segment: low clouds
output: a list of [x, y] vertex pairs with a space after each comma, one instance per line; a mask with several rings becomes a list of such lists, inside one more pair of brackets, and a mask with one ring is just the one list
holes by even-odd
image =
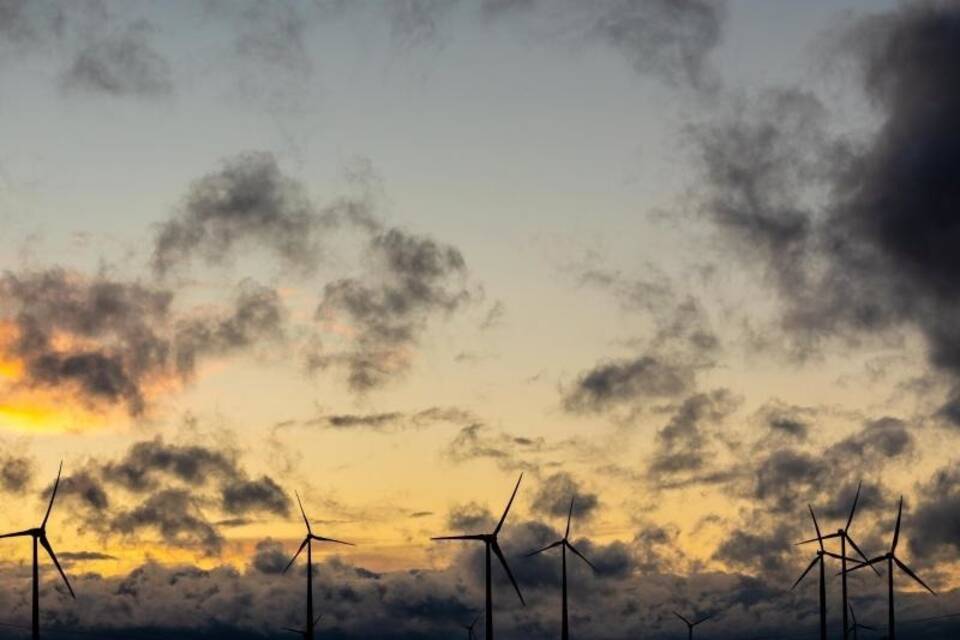
[[565, 472], [560, 472], [543, 479], [533, 499], [532, 507], [534, 511], [549, 517], [567, 517], [573, 499], [573, 513], [578, 519], [590, 517], [599, 504], [599, 499], [597, 495], [582, 488], [573, 476]]

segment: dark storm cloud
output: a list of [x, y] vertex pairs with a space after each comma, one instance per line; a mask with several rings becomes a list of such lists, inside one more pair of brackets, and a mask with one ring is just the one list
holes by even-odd
[[329, 229], [337, 223], [333, 213], [316, 210], [310, 201], [302, 184], [283, 175], [273, 155], [265, 152], [249, 152], [224, 160], [221, 169], [194, 182], [186, 196], [181, 210], [178, 215], [159, 226], [155, 239], [152, 267], [160, 275], [199, 256], [209, 264], [219, 264], [231, 258], [236, 250], [256, 246], [268, 247], [287, 267], [300, 271], [311, 271], [323, 257], [322, 242]]
[[706, 63], [707, 56], [720, 43], [725, 15], [725, 4], [719, 0], [615, 0], [611, 2], [598, 3], [599, 14], [594, 25], [595, 35], [624, 54], [638, 72], [656, 75], [674, 84], [688, 84], [696, 88], [705, 88], [711, 82]]
[[467, 270], [462, 254], [454, 247], [438, 243], [430, 238], [411, 234], [395, 228], [375, 234], [370, 240], [369, 253], [372, 271], [368, 282], [350, 277], [326, 284], [317, 313], [318, 320], [338, 319], [347, 322], [354, 334], [352, 347], [345, 351], [314, 356], [309, 364], [313, 368], [325, 368], [332, 365], [346, 368], [349, 387], [361, 393], [383, 385], [390, 379], [407, 371], [411, 365], [410, 351], [416, 346], [431, 316], [450, 314], [470, 299], [470, 294], [462, 285]]
[[134, 443], [122, 459], [105, 463], [102, 468], [102, 477], [131, 491], [141, 492], [156, 488], [162, 479], [175, 479], [189, 486], [199, 486], [216, 479], [231, 480], [241, 475], [234, 456], [230, 453], [196, 445], [182, 445], [166, 443], [162, 438], [158, 437], [153, 440]]
[[624, 405], [631, 405], [639, 401], [672, 398], [682, 395], [691, 389], [694, 383], [694, 369], [685, 366], [663, 361], [653, 356], [642, 356], [635, 359], [626, 359], [602, 362], [580, 376], [570, 388], [565, 390], [563, 404], [567, 411], [579, 413], [599, 413]]
[[911, 552], [924, 559], [938, 558], [943, 559], [954, 559], [960, 547], [960, 472], [954, 464], [936, 471], [931, 478], [921, 486], [918, 495], [919, 500], [908, 521], [912, 535], [909, 542]]
[[122, 32], [102, 36], [84, 46], [77, 54], [74, 60], [65, 73], [62, 82], [67, 89], [104, 93], [117, 96], [128, 95], [151, 97], [172, 93], [171, 71], [167, 60], [150, 45], [149, 37], [153, 29], [146, 21], [131, 26]]
[[880, 125], [865, 139], [852, 143], [838, 142], [827, 134], [827, 111], [811, 96], [788, 91], [768, 95], [758, 113], [747, 111], [728, 123], [700, 131], [701, 154], [711, 187], [705, 208], [743, 254], [757, 258], [770, 273], [784, 303], [783, 325], [793, 335], [812, 345], [829, 336], [879, 336], [902, 327], [917, 328], [926, 339], [931, 364], [953, 375], [960, 373], [960, 262], [956, 249], [960, 236], [956, 203], [960, 192], [960, 70], [952, 62], [960, 53], [960, 9], [952, 3], [912, 3], [864, 19], [845, 32], [840, 48], [855, 60], [859, 84], [878, 111]]
[[532, 507], [534, 511], [550, 517], [566, 517], [570, 509], [571, 499], [573, 499], [573, 513], [578, 519], [590, 517], [599, 504], [599, 500], [596, 494], [585, 490], [570, 473], [559, 472], [545, 478], [541, 483], [533, 499]]
[[207, 554], [216, 554], [222, 549], [223, 539], [215, 526], [206, 519], [194, 494], [190, 491], [179, 489], [165, 489], [151, 495], [143, 502], [129, 511], [119, 513], [108, 523], [109, 532], [131, 537], [144, 531], [157, 532], [166, 544], [179, 547], [197, 548]]
[[14, 494], [21, 494], [25, 492], [33, 478], [34, 472], [33, 463], [29, 458], [9, 453], [0, 452], [0, 490]]
[[[58, 490], [58, 499], [65, 499], [77, 502], [82, 507], [97, 513], [96, 517], [110, 506], [110, 499], [106, 489], [101, 481], [97, 476], [95, 471], [82, 470], [62, 478]], [[52, 484], [47, 491], [52, 491]]]
[[796, 551], [794, 544], [793, 531], [787, 527], [781, 526], [769, 532], [745, 530], [738, 530], [729, 534], [714, 553], [714, 558], [734, 566], [742, 567], [758, 571], [777, 572], [784, 568], [787, 557]]
[[226, 513], [237, 514], [244, 514], [252, 512], [265, 512], [280, 516], [289, 515], [290, 500], [284, 490], [272, 479], [266, 476], [255, 480], [245, 479], [238, 480], [225, 485], [222, 492], [223, 502], [223, 509]]

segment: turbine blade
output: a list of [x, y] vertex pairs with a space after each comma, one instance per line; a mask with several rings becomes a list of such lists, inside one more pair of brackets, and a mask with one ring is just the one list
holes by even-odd
[[862, 486], [862, 481], [863, 480], [859, 481], [854, 500], [852, 506], [844, 531], [849, 530], [853, 520], [858, 501]]
[[430, 539], [434, 541], [453, 540], [477, 540], [482, 541], [486, 539], [486, 536], [482, 534], [473, 534], [469, 535], [461, 535], [445, 536], [433, 537]]
[[824, 550], [823, 540], [819, 526], [814, 512], [811, 505], [807, 504], [816, 529], [817, 537], [821, 550]]
[[903, 502], [903, 497], [901, 496], [898, 510], [898, 514], [896, 522], [894, 535], [891, 547], [891, 553], [894, 553], [898, 544], [899, 539]]
[[53, 488], [48, 506], [40, 528], [44, 530], [50, 515], [61, 477], [63, 463], [61, 460], [57, 477]]
[[571, 543], [567, 542], [566, 545], [569, 549], [586, 563], [594, 572], [599, 573], [598, 569], [580, 552], [574, 547]]
[[4, 538], [8, 538], [31, 535], [31, 530], [24, 530], [22, 531], [16, 532], [0, 535], [0, 539]]
[[524, 556], [527, 557], [531, 557], [551, 549], [559, 546], [565, 542], [563, 540], [559, 540], [544, 547], [529, 553]]
[[523, 474], [521, 473], [511, 496], [501, 518], [496, 527], [492, 535], [497, 535], [501, 529], [504, 523], [517, 493], [519, 487], [522, 480]]
[[840, 537], [840, 534], [836, 533], [832, 533], [818, 538], [813, 538], [796, 543], [795, 542], [795, 546], [798, 546], [811, 543], [818, 542], [822, 540], [828, 540], [834, 538]]
[[302, 631], [296, 629], [284, 627], [283, 630], [300, 635], [304, 635]]
[[[860, 548], [850, 536], [846, 534], [846, 539], [865, 562], [869, 562], [867, 557]], [[879, 577], [880, 573], [878, 569], [872, 564], [869, 565]]]
[[814, 558], [807, 568], [796, 581], [791, 588], [791, 590], [795, 589], [796, 587], [803, 579], [813, 568], [819, 560], [819, 556]]
[[[851, 573], [858, 570], [868, 566], [872, 567], [876, 571], [875, 567], [872, 566], [877, 563], [886, 559], [886, 556], [878, 556], [866, 562], [857, 563], [854, 567], [846, 569], [846, 573]], [[840, 575], [843, 573], [842, 571], [836, 575]]]
[[288, 564], [284, 569], [282, 573], [286, 573], [287, 570], [293, 565], [297, 558], [309, 542], [309, 537], [304, 539], [295, 555], [293, 557]]
[[299, 494], [295, 492], [296, 497], [304, 521], [307, 528], [308, 534], [312, 534], [311, 526], [305, 513]]
[[[834, 558], [835, 559], [842, 560], [845, 558], [841, 555], [828, 551], [823, 551], [824, 555]], [[852, 558], [848, 557], [846, 559], [847, 561], [858, 562]]]
[[694, 626], [701, 624], [701, 623], [706, 621], [713, 617], [714, 614], [710, 614], [700, 619], [693, 623]]
[[855, 627], [857, 624], [857, 622], [855, 614], [853, 608], [851, 604], [848, 604], [848, 608]]
[[674, 615], [681, 619], [685, 624], [690, 625], [691, 625], [690, 621], [688, 620], [683, 616], [677, 612], [673, 611]]
[[319, 622], [322, 617], [322, 614], [319, 614], [314, 621], [314, 626], [316, 626]]
[[515, 589], [518, 596], [522, 604], [525, 606], [525, 602], [521, 592], [517, 583], [497, 542], [495, 540], [490, 543], [493, 551], [499, 560]]
[[875, 632], [877, 632], [877, 629], [873, 627], [865, 625], [859, 624], [859, 628]]
[[906, 565], [895, 556], [894, 555], [893, 559], [897, 566], [932, 594], [936, 596], [937, 594], [923, 581]]
[[572, 513], [574, 505], [575, 496], [572, 496], [571, 498], [566, 529], [564, 535], [564, 539], [567, 539], [569, 536], [571, 525]]
[[65, 583], [72, 597], [76, 600], [76, 597], [71, 585], [56, 556], [51, 546], [45, 536], [41, 536], [39, 540], [44, 549], [45, 549], [53, 562]]
[[320, 542], [327, 542], [340, 544], [350, 546], [356, 546], [355, 544], [348, 542], [342, 541], [335, 539], [310, 534], [311, 538]]

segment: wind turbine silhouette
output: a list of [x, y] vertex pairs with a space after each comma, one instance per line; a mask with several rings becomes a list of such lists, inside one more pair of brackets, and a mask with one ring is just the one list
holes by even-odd
[[293, 564], [305, 547], [307, 551], [307, 596], [306, 627], [303, 632], [305, 640], [314, 640], [314, 629], [319, 617], [314, 619], [312, 574], [312, 544], [314, 540], [320, 542], [327, 542], [352, 546], [356, 546], [351, 543], [319, 536], [312, 533], [311, 526], [302, 505], [299, 494], [295, 492], [296, 498], [307, 529], [307, 534], [296, 553], [283, 571], [284, 574]]
[[855, 614], [851, 605], [848, 605], [850, 615], [853, 621], [853, 623], [850, 628], [851, 632], [852, 630], [854, 640], [858, 640], [858, 629], [862, 629], [875, 632], [878, 631], [874, 628], [866, 625], [858, 624]]
[[821, 640], [826, 640], [826, 586], [824, 568], [824, 560], [825, 556], [840, 558], [840, 556], [825, 550], [823, 542], [824, 538], [821, 533], [816, 517], [811, 505], [807, 505], [814, 524], [817, 536], [813, 541], [819, 542], [819, 548], [816, 555], [806, 569], [796, 581], [791, 588], [791, 590], [795, 589], [811, 570], [815, 565], [819, 564], [819, 604], [820, 626], [820, 636]]
[[498, 542], [498, 535], [502, 528], [518, 490], [523, 474], [521, 473], [511, 496], [501, 518], [492, 533], [433, 537], [433, 541], [457, 540], [476, 541], [483, 542], [485, 547], [485, 640], [493, 640], [493, 619], [491, 569], [491, 553], [496, 555], [504, 570], [514, 587], [521, 602], [525, 607], [525, 602], [515, 579], [506, 561]]
[[[284, 627], [283, 630], [299, 635], [305, 638], [307, 637], [307, 630], [300, 629], [296, 629], [289, 627]], [[318, 615], [314, 621], [314, 629], [321, 618], [322, 615]]]
[[704, 617], [694, 622], [692, 622], [678, 612], [674, 611], [673, 613], [687, 625], [688, 629], [688, 639], [692, 640], [693, 636], [693, 629], [698, 625], [708, 620], [713, 617], [713, 614]]
[[[867, 558], [855, 541], [850, 537], [849, 532], [854, 516], [862, 486], [862, 480], [858, 485], [846, 525], [835, 533], [824, 536], [803, 541], [796, 544], [801, 545], [839, 537], [841, 545], [841, 552], [839, 556], [828, 554], [832, 557], [839, 557], [841, 564], [842, 600], [843, 620], [843, 636], [845, 640], [849, 637], [848, 604], [847, 569], [847, 542], [866, 563]], [[874, 568], [875, 572], [879, 575], [878, 571]], [[821, 548], [824, 548], [821, 541]]]
[[888, 640], [895, 640], [895, 613], [894, 590], [894, 569], [895, 565], [914, 580], [935, 596], [938, 595], [925, 583], [903, 562], [895, 554], [899, 539], [902, 514], [903, 498], [901, 495], [894, 534], [890, 550], [886, 553], [861, 563], [848, 570], [850, 572], [858, 570], [864, 567], [874, 565], [885, 560], [887, 564], [888, 586]]
[[462, 625], [467, 632], [467, 640], [474, 640], [475, 636], [474, 633], [474, 629], [476, 625], [480, 618], [479, 614], [474, 619], [469, 625]]
[[57, 568], [72, 597], [77, 598], [66, 576], [46, 535], [46, 527], [58, 488], [63, 466], [61, 461], [57, 476], [45, 515], [39, 527], [1, 535], [0, 538], [24, 537], [29, 536], [33, 538], [32, 593], [32, 640], [39, 640], [39, 581], [38, 558], [38, 544], [43, 547]]
[[569, 542], [569, 537], [571, 525], [572, 513], [574, 505], [574, 496], [571, 499], [566, 528], [563, 538], [552, 543], [540, 549], [527, 554], [528, 558], [557, 547], [561, 547], [562, 553], [562, 640], [568, 640], [569, 636], [568, 611], [567, 556], [566, 555], [567, 549], [579, 557], [596, 572], [596, 567], [581, 553]]

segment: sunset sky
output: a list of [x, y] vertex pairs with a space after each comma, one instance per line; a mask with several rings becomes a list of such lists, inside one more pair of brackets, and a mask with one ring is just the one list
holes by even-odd
[[[789, 588], [811, 558], [809, 503], [828, 532], [842, 526], [859, 480], [864, 487], [852, 533], [871, 556], [887, 551], [900, 495], [904, 496], [903, 558], [940, 594], [936, 599], [899, 574], [901, 637], [955, 638], [957, 619], [911, 622], [960, 612], [960, 70], [960, 3], [859, 0], [505, 0], [68, 2], [0, 1], [0, 534], [38, 525], [61, 459], [64, 473], [49, 527], [78, 597], [71, 601], [47, 558], [42, 559], [41, 626], [123, 637], [277, 637], [303, 621], [303, 573], [280, 574], [304, 534], [293, 492], [299, 492], [317, 533], [358, 544], [315, 550], [321, 638], [451, 638], [483, 608], [482, 549], [430, 542], [430, 536], [485, 531], [498, 518], [519, 475], [524, 475], [502, 542], [529, 604], [523, 608], [495, 568], [498, 632], [509, 638], [555, 638], [559, 623], [559, 559], [522, 555], [554, 539], [575, 496], [573, 535], [599, 571], [571, 567], [571, 623], [578, 638], [681, 637], [673, 611], [715, 615], [709, 637], [748, 638], [817, 630], [816, 581]], [[29, 637], [30, 541], [0, 539], [0, 638]], [[878, 627], [886, 623], [886, 582], [864, 571], [851, 580], [859, 619]], [[833, 581], [829, 616], [839, 619], [838, 581]]]

